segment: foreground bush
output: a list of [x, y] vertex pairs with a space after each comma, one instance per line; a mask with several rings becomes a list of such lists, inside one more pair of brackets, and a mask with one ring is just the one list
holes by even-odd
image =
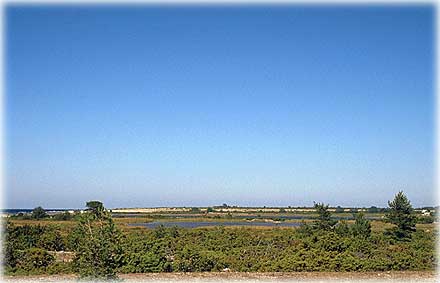
[[122, 265], [122, 235], [114, 223], [108, 211], [104, 209], [102, 203], [96, 201], [87, 203], [88, 211], [82, 214], [78, 219], [78, 223], [71, 235], [71, 239], [72, 247], [76, 254], [73, 263], [75, 271], [79, 274], [81, 278], [94, 280], [97, 279], [104, 280], [116, 278], [116, 270]]
[[[158, 227], [154, 229], [135, 229], [123, 234], [115, 225], [108, 211], [97, 201], [88, 202], [86, 212], [77, 217], [77, 226], [71, 231], [64, 231], [63, 237], [58, 226], [26, 225], [22, 226], [6, 225], [5, 235], [4, 256], [5, 270], [7, 274], [51, 274], [75, 272], [85, 279], [115, 279], [117, 273], [173, 272], [201, 272], [229, 270], [240, 272], [341, 271], [435, 270], [437, 263], [435, 253], [435, 245], [436, 231], [415, 230], [416, 218], [410, 203], [403, 193], [399, 192], [394, 201], [389, 203], [388, 221], [396, 226], [385, 233], [372, 231], [371, 224], [362, 213], [356, 213], [354, 225], [332, 219], [327, 205], [316, 202], [315, 206], [318, 216], [312, 224], [304, 224], [298, 228], [276, 228], [268, 229], [215, 227], [192, 229]], [[57, 262], [49, 251], [63, 250], [69, 249], [76, 253], [72, 263]]]
[[[188, 272], [220, 271], [224, 268], [228, 268], [233, 271], [248, 272], [328, 271], [377, 271], [400, 270], [431, 270], [435, 268], [435, 243], [433, 234], [422, 231], [414, 232], [411, 241], [398, 242], [391, 236], [387, 236], [380, 233], [373, 233], [369, 236], [356, 236], [352, 233], [341, 235], [334, 231], [308, 229], [306, 226], [299, 229], [279, 229], [261, 230], [250, 228], [219, 228], [177, 229], [179, 236], [173, 238], [171, 228], [161, 228], [161, 237], [157, 236], [157, 231], [149, 230], [134, 232], [128, 235], [124, 248], [124, 252], [131, 260], [126, 261], [120, 272], [167, 272], [171, 271]], [[142, 249], [151, 252], [149, 257], [146, 253], [139, 253]], [[355, 235], [360, 232], [354, 228]], [[147, 256], [143, 261], [141, 255]]]
[[[227, 228], [222, 227], [193, 229], [167, 228], [132, 230], [120, 238], [112, 238], [112, 229], [99, 232], [94, 228], [95, 239], [79, 240], [76, 249], [78, 253], [74, 263], [57, 263], [43, 248], [22, 246], [23, 250], [14, 249], [8, 242], [5, 248], [5, 260], [8, 274], [17, 274], [68, 273], [75, 270], [87, 278], [95, 277], [110, 278], [118, 272], [127, 273], [162, 272], [193, 272], [220, 271], [227, 267], [232, 271], [249, 272], [331, 271], [379, 271], [402, 270], [434, 270], [436, 266], [435, 245], [435, 233], [420, 231], [413, 232], [410, 240], [399, 241], [393, 236], [377, 232], [363, 233], [359, 236], [359, 228], [366, 227], [361, 220], [357, 228], [354, 224], [332, 230], [317, 230], [307, 225], [297, 229], [281, 229]], [[79, 236], [75, 233], [86, 233], [82, 230], [74, 230], [69, 237]], [[38, 245], [41, 241], [34, 239], [33, 244]], [[35, 231], [27, 228], [21, 231]], [[121, 242], [116, 244], [115, 239]]]

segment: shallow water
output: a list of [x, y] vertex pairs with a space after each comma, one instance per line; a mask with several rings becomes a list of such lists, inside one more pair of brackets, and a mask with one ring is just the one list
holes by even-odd
[[[241, 219], [243, 220], [248, 218], [257, 219], [274, 219], [279, 218], [277, 219], [292, 220], [313, 220], [317, 218], [310, 215], [261, 215], [257, 216], [253, 215], [234, 215], [230, 218], [237, 219]], [[206, 215], [197, 214], [191, 215], [193, 214], [159, 214], [161, 218], [179, 218], [183, 219], [192, 218], [198, 218], [203, 217]], [[131, 218], [146, 217], [151, 216], [147, 214], [135, 213], [113, 213], [112, 216], [116, 218]], [[356, 219], [352, 216], [333, 216], [332, 219], [339, 220], [353, 220]], [[382, 217], [374, 216], [367, 216], [364, 218], [371, 220], [380, 220]], [[152, 215], [157, 215], [156, 213]]]
[[255, 221], [251, 222], [215, 222], [193, 221], [195, 222], [189, 221], [153, 221], [155, 222], [143, 223], [132, 223], [127, 225], [132, 226], [138, 226], [150, 228], [155, 228], [161, 225], [165, 227], [171, 227], [175, 226], [185, 228], [193, 228], [209, 226], [255, 226], [276, 227], [297, 227], [301, 225], [301, 223], [295, 223], [289, 222], [285, 223], [263, 222], [259, 222]]

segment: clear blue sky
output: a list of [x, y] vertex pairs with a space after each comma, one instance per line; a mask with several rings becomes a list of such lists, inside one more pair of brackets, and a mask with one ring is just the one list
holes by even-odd
[[11, 208], [30, 208], [40, 205], [47, 208], [82, 207], [86, 201], [96, 199], [111, 207], [234, 205], [264, 206], [312, 205], [314, 201], [322, 201], [335, 206], [385, 206], [398, 190], [404, 190], [415, 206], [434, 205], [434, 61], [433, 32], [434, 10], [432, 6], [393, 7], [298, 6], [170, 7], [8, 6], [6, 25], [6, 207]]

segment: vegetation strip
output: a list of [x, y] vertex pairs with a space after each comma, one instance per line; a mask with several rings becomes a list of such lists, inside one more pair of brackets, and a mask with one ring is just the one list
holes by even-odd
[[[5, 271], [7, 275], [69, 274], [74, 273], [85, 279], [115, 279], [120, 274], [169, 272], [219, 272], [225, 274], [240, 272], [257, 272], [263, 274], [276, 271], [278, 276], [292, 272], [342, 272], [360, 272], [372, 271], [380, 273], [391, 271], [433, 271], [438, 266], [434, 243], [438, 233], [433, 224], [416, 224], [418, 219], [409, 201], [400, 191], [390, 203], [384, 221], [369, 221], [363, 213], [354, 213], [354, 221], [337, 220], [333, 218], [328, 206], [321, 203], [315, 203], [314, 212], [317, 216], [313, 221], [305, 222], [298, 228], [266, 227], [262, 229], [251, 227], [227, 227], [221, 226], [190, 229], [160, 226], [154, 229], [128, 227], [122, 218], [113, 220], [111, 213], [98, 201], [88, 202], [86, 211], [62, 220], [56, 219], [56, 226], [47, 221], [44, 210], [37, 208], [31, 216], [32, 220], [7, 219], [5, 234]], [[130, 218], [129, 222], [142, 220]]]

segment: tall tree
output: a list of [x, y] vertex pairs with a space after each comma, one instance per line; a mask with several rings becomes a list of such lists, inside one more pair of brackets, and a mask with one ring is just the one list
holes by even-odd
[[40, 206], [35, 208], [34, 208], [32, 212], [31, 217], [35, 219], [40, 219], [48, 217], [48, 216], [45, 210]]
[[102, 279], [107, 280], [116, 278], [116, 269], [122, 264], [122, 239], [123, 235], [113, 222], [111, 215], [104, 207], [101, 202], [93, 201], [86, 204], [88, 208], [78, 219], [78, 223], [73, 232], [71, 242], [76, 253], [74, 264], [81, 278], [86, 279]]
[[329, 210], [328, 209], [329, 205], [324, 205], [324, 203], [314, 203], [314, 207], [317, 213], [318, 213], [318, 217], [317, 219], [314, 223], [315, 228], [323, 230], [328, 230], [333, 228], [337, 222], [336, 220], [332, 219], [331, 218], [331, 214]]
[[416, 217], [413, 210], [411, 203], [403, 192], [404, 191], [399, 191], [395, 196], [393, 201], [388, 201], [389, 211], [386, 215], [387, 222], [391, 223], [397, 226], [392, 230], [397, 238], [401, 239], [409, 237], [414, 230], [415, 232]]
[[104, 215], [105, 213], [105, 209], [103, 203], [99, 201], [90, 201], [86, 203], [86, 207], [87, 207], [86, 211], [90, 212], [93, 215], [98, 218]]

